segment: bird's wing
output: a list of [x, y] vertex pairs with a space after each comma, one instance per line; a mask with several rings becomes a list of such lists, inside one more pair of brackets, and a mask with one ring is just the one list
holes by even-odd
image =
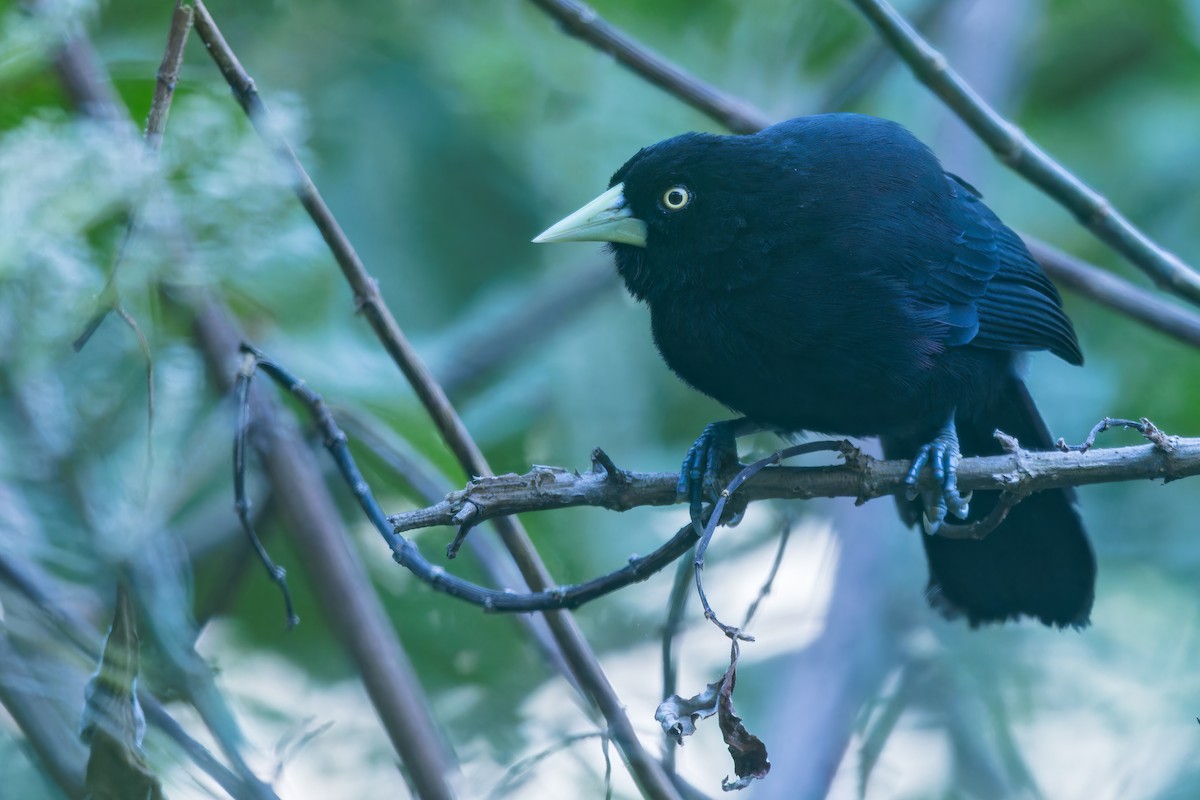
[[926, 264], [910, 273], [914, 287], [939, 321], [947, 325], [947, 345], [973, 344], [978, 347], [1006, 350], [1048, 350], [1074, 365], [1083, 362], [1071, 323], [1062, 310], [1060, 295], [1016, 234], [998, 219], [980, 198], [978, 192], [956, 176], [947, 173], [947, 181], [954, 198], [945, 222], [948, 226], [945, 250]]

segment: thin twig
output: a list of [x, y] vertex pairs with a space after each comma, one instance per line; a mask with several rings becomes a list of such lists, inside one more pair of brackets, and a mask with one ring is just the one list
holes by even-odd
[[[1064, 255], [1032, 238], [1024, 237], [1027, 245], [1049, 275], [1077, 293], [1154, 329], [1194, 346], [1200, 346], [1200, 316], [1187, 310], [1167, 305], [1138, 287], [1108, 271], [1073, 257]], [[556, 19], [577, 8], [590, 24], [571, 28], [570, 33], [583, 41], [612, 55], [640, 76], [663, 88], [670, 94], [691, 103], [690, 98], [724, 94], [710, 84], [677, 67], [672, 67], [679, 89], [654, 81], [653, 73], [642, 66], [663, 60], [655, 53], [600, 18], [594, 11], [579, 3], [554, 0], [530, 0]], [[724, 104], [692, 104], [732, 132], [751, 133], [773, 122], [764, 112], [742, 103], [746, 113], [732, 113]], [[598, 35], [602, 31], [613, 31], [612, 40]], [[753, 119], [754, 128], [747, 123]]]
[[247, 345], [243, 345], [243, 353], [247, 360], [238, 378], [239, 394], [249, 391], [250, 380], [259, 368], [306, 406], [346, 484], [352, 489], [361, 509], [391, 550], [394, 560], [432, 588], [481, 607], [486, 611], [515, 613], [574, 608], [606, 594], [647, 578], [661, 570], [689, 549], [697, 538], [690, 524], [682, 528], [666, 543], [647, 556], [631, 559], [620, 569], [594, 580], [577, 585], [559, 586], [523, 594], [484, 587], [454, 576], [425, 559], [412, 541], [396, 532], [376, 500], [348, 448], [346, 436], [339, 428], [321, 397], [290, 372]]
[[[272, 486], [272, 492], [331, 627], [354, 662], [372, 703], [420, 798], [454, 798], [446, 779], [457, 767], [430, 712], [416, 675], [363, 565], [347, 545], [349, 538], [336, 507], [303, 439], [286, 423], [270, 397], [256, 386], [250, 393], [253, 415], [259, 422], [262, 435], [254, 440]], [[226, 392], [233, 387], [229, 365], [236, 355], [238, 336], [226, 310], [215, 302], [196, 297], [195, 333], [216, 382]]]
[[[406, 377], [467, 475], [491, 476], [490, 466], [441, 388], [402, 331], [384, 301], [378, 287], [287, 142], [273, 130], [267, 119], [267, 112], [253, 82], [221, 34], [203, 2], [195, 0], [195, 26], [206, 47], [256, 129], [294, 173], [296, 194], [320, 231], [354, 293], [357, 308], [363, 312], [384, 347]], [[678, 794], [657, 762], [645, 752], [598, 659], [572, 617], [559, 611], [545, 617], [577, 680], [605, 718], [614, 741], [622, 751], [631, 772], [642, 791], [651, 798], [678, 798]], [[498, 519], [496, 524], [503, 541], [531, 589], [540, 592], [554, 583], [524, 529], [515, 519]]]
[[[693, 580], [694, 566], [691, 559], [681, 559], [678, 563], [669, 597], [667, 617], [662, 634], [661, 657], [662, 680], [663, 686], [661, 696], [665, 698], [677, 694], [677, 665], [674, 650], [674, 642], [681, 626], [689, 594], [688, 589]], [[676, 769], [675, 741], [664, 731], [663, 767], [670, 774], [674, 774]]]
[[252, 355], [246, 355], [238, 374], [235, 390], [238, 411], [233, 450], [233, 478], [235, 498], [235, 512], [247, 538], [272, 581], [278, 586], [284, 600], [286, 624], [289, 629], [295, 627], [299, 622], [287, 584], [285, 570], [273, 562], [257, 534], [250, 515], [250, 502], [245, 489], [246, 463], [246, 445], [251, 419], [250, 384], [256, 363]]
[[1106, 417], [1092, 428], [1084, 442], [1079, 445], [1069, 445], [1063, 438], [1059, 438], [1055, 443], [1056, 448], [1063, 452], [1088, 452], [1094, 444], [1096, 438], [1099, 434], [1115, 428], [1124, 428], [1136, 430], [1145, 438], [1164, 450], [1174, 449], [1176, 438], [1167, 436], [1150, 421], [1144, 417], [1139, 420], [1132, 420]]
[[793, 519], [789, 518], [784, 521], [781, 529], [774, 559], [768, 574], [755, 598], [748, 608], [741, 626], [742, 629], [747, 629], [753, 620], [761, 604], [770, 593], [778, 573], [795, 524]]
[[[177, 1], [174, 10], [163, 57], [158, 71], [144, 136], [143, 156], [147, 161], [156, 159], [159, 152], [176, 84], [181, 68], [184, 51], [192, 23], [192, 8]], [[109, 314], [117, 310], [138, 336], [145, 340], [133, 319], [123, 308], [117, 284], [117, 277], [127, 251], [139, 228], [141, 213], [135, 208], [130, 211], [124, 232], [105, 284], [97, 301], [100, 307], [73, 343], [74, 351], [80, 352]]]
[[1143, 271], [1157, 284], [1196, 304], [1200, 304], [1200, 276], [1177, 256], [1159, 246], [1125, 217], [1106, 199], [1041, 150], [1026, 134], [994, 110], [947, 64], [946, 59], [927, 42], [884, 0], [851, 0], [907, 64], [915, 76], [940, 98], [1004, 163], [1073, 213], [1081, 224]]
[[1006, 491], [1001, 493], [1000, 497], [991, 510], [984, 518], [966, 524], [945, 522], [936, 530], [936, 535], [951, 539], [982, 540], [999, 527], [1007, 517], [1010, 511], [1028, 495], [1018, 492], [1010, 492]]
[[702, 535], [697, 544], [693, 562], [695, 569], [695, 584], [706, 618], [713, 622], [725, 635], [734, 640], [754, 641], [753, 637], [743, 633], [741, 628], [722, 623], [717, 617], [708, 601], [703, 586], [704, 557], [717, 527], [723, 519], [725, 508], [731, 498], [745, 483], [767, 467], [776, 466], [782, 461], [795, 456], [824, 451], [839, 451], [848, 462], [860, 460], [862, 456], [848, 441], [818, 441], [792, 446], [771, 454], [743, 468], [724, 488], [712, 509]]

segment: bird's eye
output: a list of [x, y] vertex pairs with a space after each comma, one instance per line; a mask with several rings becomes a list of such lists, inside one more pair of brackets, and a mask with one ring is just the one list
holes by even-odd
[[685, 187], [681, 185], [676, 185], [667, 190], [662, 196], [661, 201], [664, 208], [670, 211], [679, 211], [686, 207], [690, 202], [692, 198], [690, 191]]

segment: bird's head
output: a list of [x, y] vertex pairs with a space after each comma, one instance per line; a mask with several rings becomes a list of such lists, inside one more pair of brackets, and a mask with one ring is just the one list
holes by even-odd
[[659, 142], [638, 152], [612, 176], [608, 190], [535, 238], [533, 242], [592, 241], [609, 242], [618, 270], [632, 294], [642, 300], [663, 293], [678, 291], [716, 269], [728, 269], [731, 260], [725, 255], [751, 224], [756, 202], [761, 209], [761, 194], [777, 184], [762, 173], [779, 173], [779, 166], [755, 155], [751, 137], [689, 133]]

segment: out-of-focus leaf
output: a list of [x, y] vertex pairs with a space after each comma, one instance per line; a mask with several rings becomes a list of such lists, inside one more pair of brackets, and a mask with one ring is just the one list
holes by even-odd
[[118, 584], [113, 621], [105, 643], [99, 668], [85, 689], [85, 703], [81, 724], [81, 737], [91, 746], [85, 782], [91, 800], [126, 800], [134, 798], [156, 800], [164, 797], [159, 780], [146, 762], [141, 746], [147, 723], [137, 698], [137, 684], [139, 669], [139, 641], [133, 604], [123, 584]]

